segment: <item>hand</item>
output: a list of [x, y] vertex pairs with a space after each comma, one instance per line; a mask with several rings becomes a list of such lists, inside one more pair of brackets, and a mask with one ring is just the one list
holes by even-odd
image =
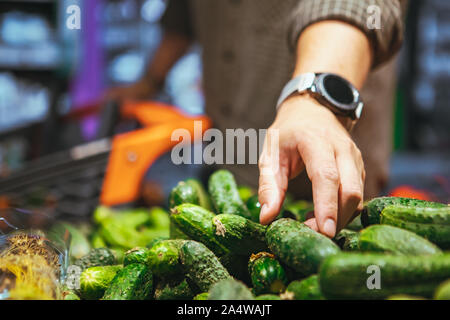
[[[331, 238], [351, 220], [356, 209], [362, 209], [363, 192], [365, 176], [364, 164], [359, 150], [344, 127], [333, 113], [314, 99], [306, 95], [289, 97], [280, 108], [276, 119], [268, 131], [259, 163], [260, 174], [259, 185], [259, 200], [262, 206], [260, 220], [262, 224], [268, 224], [277, 216], [281, 208], [288, 185], [288, 180], [298, 176], [301, 171], [306, 169], [308, 176], [312, 183], [314, 206], [314, 217], [305, 222], [311, 228]], [[275, 154], [270, 150], [271, 146], [277, 146], [271, 150], [280, 153], [278, 157], [269, 156]], [[277, 140], [278, 135], [278, 146], [271, 143]]]
[[120, 87], [115, 87], [108, 90], [105, 95], [104, 100], [109, 101], [113, 100], [113, 101], [136, 100], [142, 100], [149, 99], [152, 95], [156, 94], [157, 89], [153, 87], [151, 81], [141, 80], [131, 85]]

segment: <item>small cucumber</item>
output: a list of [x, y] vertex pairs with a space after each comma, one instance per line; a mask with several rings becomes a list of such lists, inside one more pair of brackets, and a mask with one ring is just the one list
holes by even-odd
[[298, 221], [301, 222], [305, 222], [307, 219], [307, 215], [314, 210], [314, 207], [312, 203], [307, 201], [302, 200], [298, 200], [300, 201], [291, 202], [285, 205], [284, 208], [283, 216], [287, 218], [293, 218]]
[[322, 261], [327, 257], [339, 253], [340, 249], [332, 240], [321, 234], [311, 229], [302, 223], [292, 219], [283, 218], [272, 223], [269, 227], [266, 233], [266, 240], [271, 251], [284, 263], [295, 271], [299, 272], [305, 276], [311, 275], [317, 272]]
[[251, 197], [255, 196], [255, 192], [252, 188], [248, 186], [247, 186], [242, 185], [238, 186], [238, 192], [243, 202], [246, 203]]
[[363, 229], [365, 227], [362, 225], [361, 218], [361, 214], [360, 214], [351, 221], [345, 228], [349, 230], [355, 231], [359, 231]]
[[302, 280], [297, 280], [290, 283], [287, 288], [285, 295], [291, 295], [293, 300], [323, 300], [324, 298], [320, 290], [319, 280], [318, 275], [312, 275]]
[[411, 231], [429, 240], [443, 249], [450, 249], [450, 206], [438, 208], [406, 207], [407, 206], [389, 206], [384, 209], [381, 214], [381, 223], [397, 227]]
[[230, 279], [226, 279], [219, 282], [213, 285], [210, 290], [208, 300], [254, 300], [254, 297], [249, 288], [247, 287], [241, 282], [231, 278]]
[[148, 266], [141, 264], [130, 264], [119, 270], [108, 288], [107, 288], [102, 300], [145, 300], [150, 298], [153, 288], [153, 276]]
[[172, 190], [169, 197], [169, 207], [172, 208], [185, 203], [189, 203], [199, 205], [200, 203], [200, 199], [197, 191], [192, 185], [185, 182], [181, 180]]
[[345, 251], [358, 251], [359, 249], [359, 241], [360, 233], [358, 232], [346, 229], [342, 229], [335, 237], [334, 239], [341, 249]]
[[251, 196], [246, 202], [246, 205], [250, 213], [250, 220], [254, 221], [255, 222], [259, 222], [260, 213], [261, 207], [261, 205], [258, 199], [258, 195], [253, 195], [255, 196]]
[[134, 263], [148, 264], [147, 263], [149, 253], [149, 249], [147, 248], [136, 247], [125, 252], [123, 260], [123, 265], [125, 266]]
[[436, 245], [421, 237], [412, 232], [388, 225], [373, 225], [360, 231], [359, 244], [361, 251], [368, 251], [381, 252], [402, 255], [430, 255], [443, 253]]
[[181, 245], [182, 246], [186, 240], [165, 240], [157, 243], [148, 251], [147, 260], [148, 265], [152, 271], [155, 275], [161, 277], [165, 277], [181, 273], [182, 268], [180, 262], [179, 263]]
[[116, 259], [112, 251], [106, 248], [96, 248], [91, 250], [88, 254], [75, 261], [74, 265], [79, 266], [83, 270], [90, 267], [112, 265], [116, 263]]
[[251, 218], [250, 213], [241, 198], [239, 194], [235, 179], [231, 172], [224, 170], [218, 170], [209, 177], [208, 189], [217, 213], [222, 214], [235, 214], [249, 219]]
[[325, 259], [321, 265], [319, 275], [321, 292], [328, 299], [384, 299], [392, 295], [401, 294], [430, 297], [440, 283], [450, 277], [450, 254], [446, 254], [426, 256], [403, 256], [379, 254], [357, 253], [342, 253]]
[[381, 213], [385, 207], [393, 205], [398, 206], [416, 207], [429, 208], [438, 208], [447, 206], [441, 203], [427, 201], [408, 198], [396, 197], [381, 197], [370, 200], [366, 203], [363, 210], [361, 214], [361, 221], [364, 227], [375, 224], [380, 224]]
[[211, 286], [220, 281], [231, 277], [225, 267], [221, 264], [219, 260], [214, 254], [214, 253], [201, 243], [187, 240], [181, 247], [181, 261], [185, 273], [190, 280], [203, 292], [209, 291]]
[[209, 294], [208, 292], [204, 292], [204, 293], [197, 294], [193, 299], [194, 300], [208, 300]]
[[159, 281], [156, 286], [154, 296], [155, 300], [190, 300], [195, 296], [187, 280], [184, 278], [180, 280], [175, 278], [167, 281]]
[[255, 298], [255, 300], [281, 300], [281, 297], [277, 295], [271, 294], [263, 294], [265, 295], [260, 295]]
[[250, 273], [254, 292], [256, 295], [273, 293], [278, 294], [285, 290], [288, 280], [284, 269], [274, 255], [266, 252], [262, 252], [251, 256], [248, 265], [249, 273]]
[[397, 295], [393, 295], [386, 298], [386, 300], [403, 300], [401, 301], [410, 300], [426, 300], [425, 298], [421, 297], [408, 295], [402, 294], [395, 294]]
[[86, 300], [97, 300], [101, 298], [117, 273], [123, 266], [98, 266], [88, 268], [83, 271], [80, 277], [80, 288], [79, 292], [81, 297]]
[[199, 180], [191, 178], [184, 181], [193, 188], [197, 192], [199, 200], [199, 205], [210, 211], [214, 210], [213, 209], [213, 206], [210, 198], [202, 183]]
[[450, 300], [450, 279], [447, 280], [439, 285], [434, 294], [434, 299], [437, 300]]

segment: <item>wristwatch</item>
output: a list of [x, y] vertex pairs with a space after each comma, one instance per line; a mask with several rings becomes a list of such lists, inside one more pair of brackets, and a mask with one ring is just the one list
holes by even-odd
[[343, 119], [347, 129], [351, 130], [357, 121], [360, 119], [364, 104], [361, 99], [358, 90], [349, 82], [343, 78], [335, 74], [329, 73], [306, 73], [300, 75], [289, 81], [283, 89], [277, 104], [277, 110], [286, 99], [295, 94], [301, 94], [308, 93], [324, 106], [328, 108], [337, 116]]

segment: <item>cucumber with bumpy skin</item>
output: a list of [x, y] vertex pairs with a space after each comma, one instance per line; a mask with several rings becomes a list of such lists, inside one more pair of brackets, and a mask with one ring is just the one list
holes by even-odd
[[251, 218], [250, 213], [241, 198], [239, 194], [235, 179], [231, 172], [224, 170], [218, 170], [209, 177], [208, 189], [213, 203], [217, 213], [220, 214], [235, 214], [249, 219]]
[[263, 294], [265, 295], [260, 295], [255, 298], [255, 300], [281, 300], [281, 297], [277, 295], [271, 294]]
[[434, 294], [434, 299], [437, 300], [450, 300], [450, 279], [449, 279], [439, 285]]
[[402, 256], [379, 254], [357, 253], [344, 253], [329, 257], [321, 264], [319, 275], [321, 292], [327, 299], [383, 299], [396, 294], [403, 294], [430, 297], [438, 285], [446, 279], [450, 278], [450, 254], [424, 256]]
[[184, 271], [188, 278], [203, 292], [209, 291], [210, 287], [221, 280], [228, 279], [231, 277], [225, 267], [221, 264], [219, 260], [214, 254], [214, 253], [201, 243], [188, 240], [182, 245], [180, 258]]
[[117, 273], [122, 267], [117, 265], [115, 266], [102, 266], [92, 267], [85, 269], [82, 273], [80, 277], [80, 288], [79, 292], [81, 297], [86, 300], [96, 300], [101, 298]]
[[248, 288], [241, 282], [231, 278], [232, 279], [226, 279], [219, 282], [213, 285], [210, 290], [208, 300], [254, 300], [254, 297], [249, 288]]
[[297, 280], [290, 283], [287, 288], [285, 295], [292, 294], [292, 299], [297, 300], [323, 300], [324, 298], [320, 290], [319, 280], [318, 275], [313, 275], [301, 280]]
[[195, 300], [208, 300], [209, 294], [208, 292], [204, 292], [199, 294], [198, 294], [192, 299]]
[[258, 195], [253, 195], [255, 196], [251, 196], [246, 202], [246, 205], [250, 213], [250, 220], [254, 221], [255, 222], [259, 222], [260, 213], [261, 207], [261, 205], [258, 199]]
[[130, 264], [119, 270], [108, 288], [107, 288], [102, 300], [144, 300], [149, 299], [153, 289], [153, 276], [148, 266], [141, 264]]
[[155, 300], [189, 300], [193, 298], [194, 294], [187, 280], [184, 278], [180, 280], [176, 278], [171, 280], [163, 281], [159, 281], [156, 286], [154, 296]]
[[106, 248], [96, 248], [91, 250], [88, 254], [75, 261], [74, 265], [79, 266], [83, 270], [90, 267], [101, 266], [112, 265], [116, 263], [116, 259], [113, 253], [110, 249]]
[[381, 214], [381, 223], [397, 227], [411, 231], [425, 238], [444, 249], [450, 249], [450, 206], [438, 208], [407, 207], [405, 206], [389, 206], [384, 209]]
[[125, 266], [134, 263], [139, 263], [146, 264], [148, 259], [149, 249], [147, 248], [136, 247], [125, 252], [123, 260], [123, 265]]
[[373, 225], [361, 231], [359, 239], [359, 246], [362, 251], [382, 252], [400, 255], [430, 255], [443, 253], [436, 245], [421, 237], [412, 232], [388, 225]]
[[342, 229], [335, 237], [334, 239], [341, 249], [345, 251], [358, 251], [359, 249], [359, 241], [360, 233], [358, 232], [346, 229]]
[[430, 208], [438, 208], [447, 206], [441, 203], [415, 199], [399, 197], [381, 197], [370, 200], [366, 203], [363, 210], [361, 214], [361, 219], [362, 225], [366, 227], [370, 225], [376, 224], [380, 224], [381, 214], [384, 208], [391, 205], [400, 206], [405, 206], [413, 208], [415, 207]]
[[258, 295], [272, 293], [279, 294], [285, 290], [288, 280], [284, 269], [274, 255], [266, 252], [261, 252], [251, 256], [248, 264], [249, 272], [250, 273], [253, 286], [254, 293]]
[[323, 260], [329, 256], [337, 254], [341, 251], [339, 248], [332, 240], [321, 234], [311, 229], [304, 224], [292, 219], [283, 218], [272, 223], [269, 227], [266, 233], [266, 240], [271, 251], [284, 263], [295, 271], [299, 272], [305, 276], [311, 275], [317, 273], [319, 266]]
[[173, 275], [181, 273], [182, 268], [180, 262], [179, 262], [181, 246], [185, 243], [185, 240], [165, 240], [159, 242], [152, 247], [149, 251], [147, 257], [147, 261], [148, 265], [152, 271], [156, 276], [164, 277]]
[[169, 197], [169, 207], [172, 208], [185, 203], [189, 203], [199, 205], [200, 203], [200, 199], [197, 190], [194, 189], [191, 184], [181, 181], [172, 190]]
[[214, 210], [213, 209], [213, 208], [210, 197], [209, 196], [203, 185], [200, 181], [196, 179], [191, 178], [184, 181], [193, 188], [196, 192], [198, 196], [199, 201], [199, 205], [210, 211]]

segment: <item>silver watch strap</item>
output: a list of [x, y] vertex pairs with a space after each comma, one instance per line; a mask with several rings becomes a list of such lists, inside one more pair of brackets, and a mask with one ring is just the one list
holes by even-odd
[[316, 73], [304, 73], [294, 78], [287, 83], [283, 89], [277, 103], [277, 111], [282, 103], [290, 96], [294, 93], [299, 92], [297, 93], [302, 93], [312, 88], [316, 77]]

